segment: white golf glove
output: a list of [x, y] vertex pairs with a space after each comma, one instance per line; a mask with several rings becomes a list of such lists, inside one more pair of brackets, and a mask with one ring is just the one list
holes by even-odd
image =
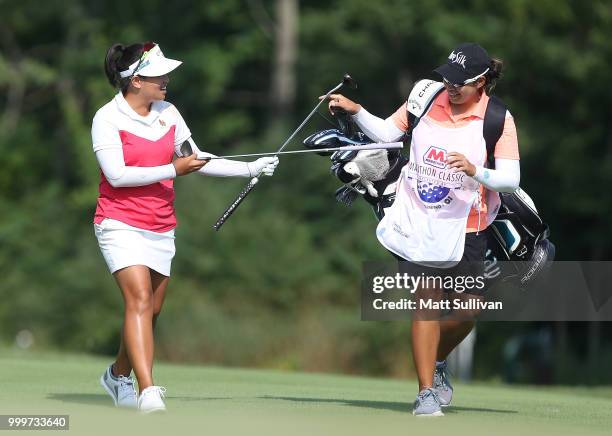
[[256, 177], [262, 174], [268, 176], [272, 176], [277, 166], [278, 166], [279, 160], [277, 156], [272, 157], [263, 157], [256, 160], [252, 162], [247, 163], [248, 168], [251, 175], [251, 177]]

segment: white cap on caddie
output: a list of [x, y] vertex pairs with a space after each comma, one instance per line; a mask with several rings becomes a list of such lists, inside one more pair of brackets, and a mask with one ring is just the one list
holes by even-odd
[[124, 78], [136, 75], [150, 77], [162, 76], [170, 72], [183, 63], [181, 61], [165, 58], [158, 44], [150, 43], [146, 43], [144, 46], [144, 54], [126, 70], [119, 73], [120, 77]]

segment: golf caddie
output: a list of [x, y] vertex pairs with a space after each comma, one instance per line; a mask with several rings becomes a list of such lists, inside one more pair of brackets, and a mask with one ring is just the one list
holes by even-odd
[[[377, 227], [376, 234], [380, 243], [400, 261], [400, 269], [415, 275], [436, 276], [443, 271], [445, 275], [463, 274], [474, 277], [483, 275], [486, 250], [486, 236], [484, 232], [496, 217], [500, 203], [498, 192], [513, 192], [519, 187], [520, 171], [517, 135], [514, 120], [509, 112], [502, 113], [503, 128], [494, 147], [494, 165], [488, 165], [487, 147], [483, 132], [485, 117], [493, 89], [501, 74], [502, 62], [491, 58], [485, 49], [474, 43], [462, 43], [453, 50], [444, 64], [434, 70], [442, 79], [444, 87], [414, 127], [409, 124], [409, 100], [387, 119], [378, 118], [358, 104], [339, 94], [329, 95], [329, 111], [341, 109], [349, 113], [368, 137], [376, 141], [389, 142], [400, 140], [408, 130], [411, 134], [409, 161], [402, 169], [396, 190], [396, 197]], [[418, 380], [418, 391], [412, 414], [426, 416], [442, 416], [442, 407], [450, 405], [453, 392], [446, 366], [446, 357], [469, 333], [474, 325], [473, 319], [455, 319], [412, 317], [412, 352]], [[470, 289], [463, 291], [479, 299], [484, 289]]]

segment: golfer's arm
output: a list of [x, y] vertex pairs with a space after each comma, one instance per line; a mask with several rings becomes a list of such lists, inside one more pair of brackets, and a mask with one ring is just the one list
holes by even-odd
[[114, 187], [134, 187], [147, 185], [176, 177], [176, 171], [172, 163], [166, 165], [150, 167], [146, 167], [126, 166], [125, 163], [121, 146], [101, 149], [95, 152], [98, 163], [103, 173], [110, 184]]
[[[200, 174], [217, 177], [252, 177], [252, 175], [247, 162], [236, 161], [227, 159], [216, 159], [210, 161], [198, 171]], [[200, 156], [216, 157], [216, 155], [206, 152], [201, 152], [191, 137], [188, 140], [193, 150]]]
[[404, 134], [405, 133], [396, 126], [391, 117], [384, 120], [369, 113], [363, 106], [357, 113], [352, 116], [357, 124], [369, 138], [377, 142], [393, 142], [401, 139]]
[[520, 179], [520, 160], [516, 159], [499, 159], [495, 158], [495, 165], [496, 169], [490, 169], [480, 166], [476, 166], [476, 174], [472, 177], [488, 189], [498, 192], [513, 192], [519, 187]]
[[[204, 167], [197, 171], [203, 175], [219, 177], [251, 177], [252, 175], [247, 162], [243, 162], [226, 159], [217, 159], [209, 161]], [[216, 157], [215, 155], [208, 153], [202, 153], [211, 157]]]

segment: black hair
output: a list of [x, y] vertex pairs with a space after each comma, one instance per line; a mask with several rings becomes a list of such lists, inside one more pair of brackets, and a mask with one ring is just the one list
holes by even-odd
[[144, 44], [138, 43], [126, 46], [117, 42], [111, 46], [107, 52], [104, 65], [106, 75], [110, 84], [114, 87], [120, 89], [124, 93], [127, 91], [131, 77], [122, 78], [119, 73], [128, 69], [130, 65], [137, 61], [142, 56], [144, 48]]
[[502, 77], [503, 61], [497, 58], [492, 58], [490, 63], [489, 70], [485, 75], [485, 84], [484, 88], [487, 95], [490, 95], [495, 87], [498, 80]]

